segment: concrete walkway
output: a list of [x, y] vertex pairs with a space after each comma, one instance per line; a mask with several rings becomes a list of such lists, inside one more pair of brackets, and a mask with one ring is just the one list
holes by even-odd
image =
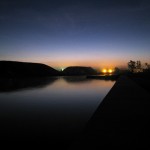
[[126, 150], [130, 149], [134, 150], [135, 149], [150, 149], [150, 94], [131, 80], [125, 76], [121, 76], [118, 80], [114, 86], [108, 94], [100, 105], [95, 113], [87, 125], [85, 130], [81, 136], [75, 141], [69, 149], [74, 150], [80, 149], [85, 150], [89, 149], [93, 150], [102, 149], [100, 150], [109, 149], [126, 149]]

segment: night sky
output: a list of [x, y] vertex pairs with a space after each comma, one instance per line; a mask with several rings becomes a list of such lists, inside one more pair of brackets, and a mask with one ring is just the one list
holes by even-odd
[[144, 63], [146, 62], [150, 63], [150, 0], [79, 0], [24, 0], [0, 0], [0, 60], [11, 60], [35, 62], [44, 63], [53, 67], [58, 67], [75, 66], [79, 65], [83, 66], [102, 67], [116, 67], [127, 66], [127, 62], [130, 60], [140, 60]]

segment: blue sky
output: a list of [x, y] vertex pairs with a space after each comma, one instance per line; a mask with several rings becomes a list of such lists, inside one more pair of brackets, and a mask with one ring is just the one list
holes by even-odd
[[54, 67], [63, 67], [77, 65], [91, 66], [95, 67], [126, 66], [129, 60], [139, 60], [150, 63], [150, 2], [147, 0], [93, 0], [80, 1], [76, 0], [50, 0], [36, 1], [32, 0], [28, 1], [16, 0], [12, 1], [8, 0], [0, 0], [0, 60], [12, 60], [36, 62], [44, 63]]

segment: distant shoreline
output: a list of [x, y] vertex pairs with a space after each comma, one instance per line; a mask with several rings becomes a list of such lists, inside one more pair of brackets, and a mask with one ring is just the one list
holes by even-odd
[[109, 80], [117, 80], [119, 77], [119, 75], [113, 74], [111, 75], [91, 75], [87, 76], [87, 78], [92, 79], [96, 79]]
[[22, 78], [39, 77], [43, 77], [60, 76], [71, 76], [96, 75], [98, 74], [96, 70], [95, 70], [91, 67], [77, 66], [73, 66], [65, 68], [63, 71], [60, 71], [56, 70], [53, 68], [44, 64], [36, 63], [25, 62], [11, 61], [0, 61], [0, 77], [7, 78]]

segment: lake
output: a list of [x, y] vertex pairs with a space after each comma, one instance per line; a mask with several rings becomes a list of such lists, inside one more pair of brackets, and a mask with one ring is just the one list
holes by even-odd
[[116, 81], [111, 81], [92, 79], [87, 79], [84, 77], [57, 77], [53, 78], [33, 79], [0, 80], [0, 122], [1, 138], [8, 140], [22, 140], [24, 141], [41, 139], [51, 139], [55, 140], [69, 138], [70, 139], [81, 133], [95, 111], [106, 95], [112, 87]]

